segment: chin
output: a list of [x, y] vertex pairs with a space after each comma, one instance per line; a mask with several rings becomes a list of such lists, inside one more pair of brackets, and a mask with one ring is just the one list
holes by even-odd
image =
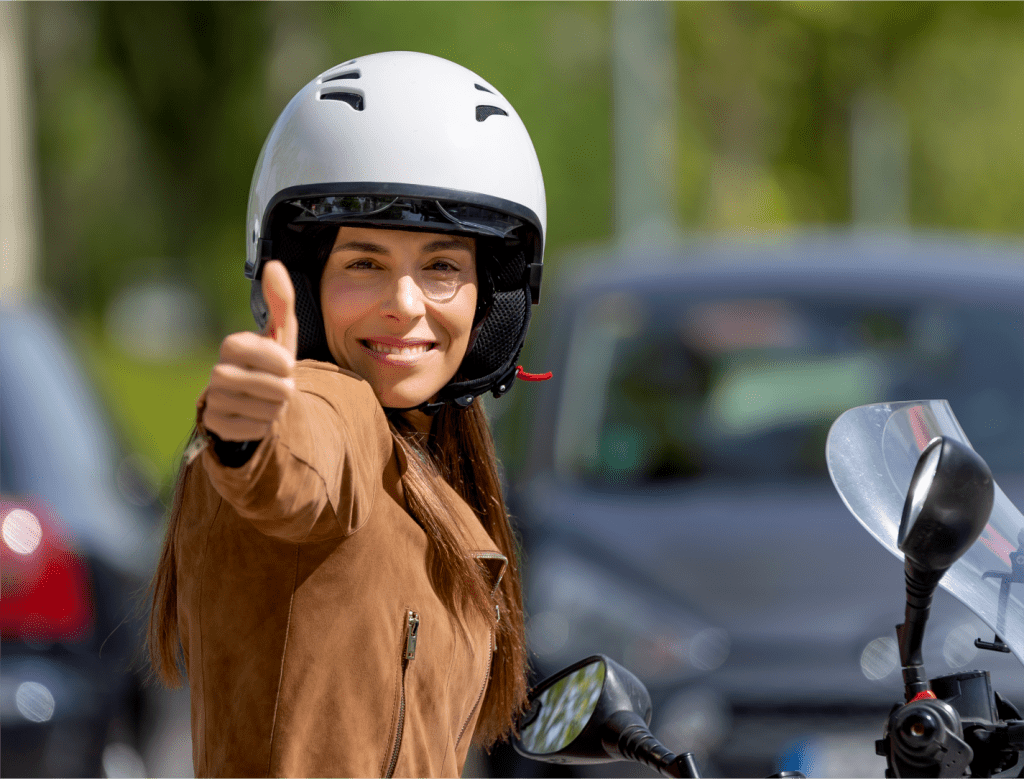
[[409, 410], [414, 409], [430, 398], [417, 399], [413, 399], [398, 397], [379, 397], [382, 406], [387, 409], [394, 409]]
[[375, 388], [376, 394], [382, 406], [386, 408], [407, 409], [414, 408], [436, 396], [437, 392], [440, 388], [416, 391], [411, 388], [398, 388], [392, 387], [384, 389]]

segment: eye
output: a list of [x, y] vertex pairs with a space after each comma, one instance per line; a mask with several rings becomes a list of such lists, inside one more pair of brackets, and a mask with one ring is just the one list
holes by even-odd
[[372, 259], [358, 259], [351, 262], [345, 267], [348, 269], [356, 269], [354, 270], [371, 269], [377, 266], [376, 264]]
[[456, 265], [449, 260], [444, 258], [433, 260], [427, 267], [428, 270], [450, 273], [455, 273], [460, 270]]

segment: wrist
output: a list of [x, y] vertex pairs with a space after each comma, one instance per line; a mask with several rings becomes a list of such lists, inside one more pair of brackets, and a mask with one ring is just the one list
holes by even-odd
[[249, 461], [262, 440], [240, 441], [227, 441], [222, 439], [213, 432], [207, 429], [207, 435], [209, 436], [214, 454], [219, 462], [226, 467], [235, 468], [241, 467]]

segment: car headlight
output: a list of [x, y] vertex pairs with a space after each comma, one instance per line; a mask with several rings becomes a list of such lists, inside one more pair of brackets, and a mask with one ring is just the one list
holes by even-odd
[[531, 555], [528, 568], [527, 601], [530, 615], [527, 630], [530, 647], [546, 668], [561, 667], [588, 655], [600, 652], [623, 664], [647, 684], [657, 685], [674, 683], [715, 669], [725, 661], [729, 650], [729, 637], [725, 631], [690, 613], [662, 594], [645, 590], [640, 586], [557, 546], [540, 546]]

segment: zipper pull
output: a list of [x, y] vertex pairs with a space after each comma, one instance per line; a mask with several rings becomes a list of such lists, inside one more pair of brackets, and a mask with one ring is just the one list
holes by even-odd
[[418, 614], [410, 610], [407, 613], [405, 629], [405, 635], [403, 661], [407, 663], [415, 657], [418, 631], [420, 620]]

